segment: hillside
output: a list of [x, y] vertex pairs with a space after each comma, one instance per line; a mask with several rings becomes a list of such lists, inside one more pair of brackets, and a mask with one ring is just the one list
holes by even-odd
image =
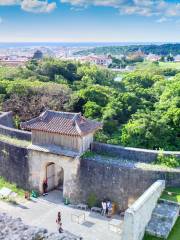
[[175, 55], [180, 54], [180, 44], [178, 43], [176, 44], [171, 44], [153, 45], [139, 45], [121, 46], [110, 46], [100, 47], [96, 47], [92, 49], [85, 50], [76, 52], [75, 55], [87, 55], [91, 54], [102, 55], [109, 55], [107, 54], [114, 55], [118, 55], [131, 53], [140, 50], [144, 53], [147, 54], [151, 53], [165, 56], [170, 54]]

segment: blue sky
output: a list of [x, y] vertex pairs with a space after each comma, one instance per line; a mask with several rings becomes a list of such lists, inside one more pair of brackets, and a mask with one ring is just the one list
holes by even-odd
[[0, 0], [0, 42], [26, 41], [28, 42], [32, 41], [75, 42], [138, 42], [180, 42], [180, 1], [174, 0], [56, 0]]

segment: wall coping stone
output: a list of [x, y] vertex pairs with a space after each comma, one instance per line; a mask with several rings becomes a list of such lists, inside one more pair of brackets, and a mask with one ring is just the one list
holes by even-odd
[[150, 220], [154, 209], [155, 209], [157, 202], [165, 188], [165, 181], [163, 180], [158, 180], [140, 196], [140, 198], [133, 203], [132, 206], [125, 211], [124, 224], [122, 239], [123, 240], [139, 240], [143, 239], [146, 227]]
[[[105, 153], [110, 156], [114, 156], [118, 157], [122, 159], [131, 160], [137, 162], [141, 162], [152, 163], [157, 157], [160, 151], [158, 150], [153, 150], [138, 148], [126, 147], [108, 144], [96, 142], [93, 142], [91, 145], [91, 150], [97, 153]], [[180, 151], [163, 151], [163, 154], [166, 156], [174, 155], [179, 158], [180, 158]]]
[[0, 112], [0, 134], [13, 137], [18, 139], [23, 140], [31, 141], [31, 132], [20, 130], [13, 127], [13, 122], [12, 118], [13, 114], [12, 112]]
[[[98, 144], [102, 146], [108, 147], [112, 147], [118, 149], [126, 150], [130, 150], [138, 152], [154, 153], [157, 154], [159, 153], [159, 150], [155, 150], [140, 148], [126, 147], [119, 145], [107, 144], [105, 143], [95, 142], [92, 144]], [[180, 155], [180, 151], [163, 151], [164, 154], [177, 155], [175, 154]]]
[[103, 155], [97, 155], [97, 156], [81, 158], [84, 160], [94, 161], [95, 162], [101, 164], [105, 164], [111, 166], [115, 166], [123, 168], [136, 169], [136, 170], [138, 169], [144, 171], [162, 172], [167, 172], [172, 173], [170, 172], [176, 173], [180, 173], [180, 168], [170, 168], [165, 166], [159, 165], [153, 165], [150, 163], [146, 163], [136, 162], [128, 160], [121, 159], [110, 157], [107, 160], [107, 156], [105, 159]]

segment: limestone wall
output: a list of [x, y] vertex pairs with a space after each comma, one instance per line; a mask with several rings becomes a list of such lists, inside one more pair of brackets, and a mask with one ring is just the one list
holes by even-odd
[[0, 175], [9, 181], [15, 183], [20, 187], [27, 189], [29, 188], [28, 179], [29, 175], [28, 158], [28, 152], [26, 148], [14, 146], [14, 145], [2, 142], [0, 142]]
[[[154, 150], [142, 149], [138, 148], [134, 148], [119, 146], [95, 142], [91, 144], [91, 149], [96, 152], [99, 153], [104, 153], [109, 154], [113, 156], [117, 156], [120, 158], [124, 159], [150, 163], [154, 161], [156, 158], [159, 152], [160, 151]], [[164, 151], [164, 155], [175, 155], [180, 158], [180, 151]]]
[[[48, 163], [55, 163], [56, 168], [55, 177], [56, 185], [61, 178], [60, 173], [63, 167], [64, 173], [64, 195], [71, 199], [73, 202], [82, 203], [82, 202], [86, 203], [90, 194], [94, 193], [100, 202], [103, 198], [108, 198], [117, 203], [119, 209], [124, 210], [128, 208], [146, 189], [158, 179], [166, 180], [167, 186], [180, 186], [180, 170], [158, 170], [150, 169], [148, 170], [137, 167], [134, 163], [134, 166], [128, 165], [125, 160], [123, 165], [115, 161], [110, 161], [107, 156], [107, 161], [100, 159], [93, 159], [85, 158], [80, 160], [76, 155], [65, 156], [61, 153], [56, 153], [44, 152], [36, 150], [32, 150], [6, 143], [0, 141], [0, 176], [4, 177], [8, 180], [14, 182], [21, 187], [35, 189], [42, 191], [42, 183], [45, 177], [45, 168]], [[92, 143], [92, 150], [99, 152], [105, 152], [112, 155], [118, 155], [121, 159], [127, 159], [144, 162], [152, 162], [157, 155], [157, 151], [138, 149], [126, 148], [110, 145], [98, 143]], [[30, 140], [31, 138], [31, 133], [11, 128], [13, 124], [12, 117], [12, 113], [0, 113], [0, 134], [8, 135], [16, 138]], [[165, 154], [171, 154], [173, 153], [167, 152]], [[179, 156], [178, 151], [175, 155]]]
[[0, 124], [6, 126], [6, 127], [10, 127], [13, 128], [13, 113], [11, 112], [0, 112]]
[[180, 186], [180, 171], [172, 170], [155, 170], [151, 169], [147, 170], [136, 167], [132, 167], [127, 164], [122, 165], [117, 162], [113, 162], [101, 160], [100, 159], [96, 160], [88, 159], [81, 159], [81, 163], [79, 173], [79, 180], [78, 187], [76, 191], [79, 189], [79, 193], [76, 194], [79, 196], [79, 201], [86, 202], [90, 194], [93, 193], [97, 196], [98, 200], [101, 201], [105, 198], [109, 198], [110, 199], [118, 204], [120, 210], [125, 210], [138, 198], [156, 181], [160, 179], [166, 180], [167, 186]]
[[143, 239], [144, 234], [146, 225], [147, 225], [151, 218], [152, 213], [160, 196], [163, 191], [165, 187], [165, 181], [161, 181], [159, 180], [152, 185], [134, 204], [125, 212], [124, 224], [123, 231], [122, 240], [139, 240]]

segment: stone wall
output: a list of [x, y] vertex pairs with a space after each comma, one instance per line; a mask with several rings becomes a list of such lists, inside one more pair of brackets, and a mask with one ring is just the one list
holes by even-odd
[[8, 127], [13, 128], [13, 113], [11, 112], [0, 112], [0, 124], [5, 126]]
[[[156, 158], [159, 152], [160, 151], [154, 150], [142, 149], [138, 148], [134, 148], [119, 146], [95, 142], [91, 144], [91, 150], [98, 153], [102, 153], [109, 154], [112, 156], [117, 156], [120, 158], [124, 159], [150, 163], [154, 161]], [[180, 152], [178, 151], [164, 151], [164, 155], [175, 155], [180, 158]]]
[[152, 169], [148, 170], [137, 167], [138, 166], [132, 167], [126, 164], [122, 165], [115, 161], [114, 162], [87, 158], [81, 160], [75, 156], [63, 156], [62, 153], [57, 154], [53, 153], [19, 147], [4, 142], [0, 142], [0, 176], [4, 177], [9, 181], [15, 182], [19, 187], [36, 189], [42, 192], [42, 183], [46, 175], [46, 166], [50, 163], [55, 163], [56, 168], [55, 177], [56, 177], [55, 182], [61, 179], [60, 173], [63, 167], [64, 173], [64, 196], [69, 198], [76, 203], [86, 203], [90, 194], [94, 193], [100, 202], [103, 198], [108, 198], [117, 203], [120, 210], [125, 210], [152, 184], [158, 179], [166, 180], [167, 186], [180, 186], [180, 170], [154, 170]]
[[162, 193], [165, 187], [165, 181], [157, 181], [128, 209], [125, 213], [124, 224], [123, 231], [122, 240], [139, 240], [143, 239], [143, 238], [145, 231], [146, 226], [150, 220], [151, 218], [152, 213], [156, 205], [158, 200]]
[[20, 130], [13, 128], [13, 116], [12, 112], [9, 112], [5, 113], [0, 112], [0, 134], [10, 136], [14, 138], [20, 139], [23, 140], [31, 141], [31, 132], [25, 131]]
[[4, 177], [8, 181], [16, 183], [19, 187], [26, 189], [30, 188], [29, 187], [28, 180], [29, 176], [28, 157], [28, 152], [26, 148], [18, 147], [8, 143], [0, 142], [0, 176]]
[[[79, 160], [78, 156], [74, 155], [67, 155], [67, 150], [64, 156], [61, 150], [59, 153], [53, 152], [49, 152], [29, 149], [12, 145], [1, 141], [0, 144], [0, 176], [4, 177], [9, 181], [15, 182], [19, 187], [36, 189], [42, 192], [42, 183], [46, 175], [46, 166], [50, 163], [55, 163], [56, 167], [55, 178], [55, 185], [62, 178], [61, 173], [63, 167], [64, 173], [64, 195], [71, 199], [74, 202], [79, 203], [86, 202], [90, 194], [94, 193], [100, 202], [103, 198], [108, 198], [117, 203], [120, 210], [125, 210], [152, 184], [159, 179], [166, 180], [167, 186], [180, 186], [180, 170], [148, 170], [137, 167], [134, 162], [134, 167], [124, 164], [120, 164], [116, 161], [112, 162], [107, 159], [107, 161], [87, 158]], [[128, 159], [143, 162], [152, 162], [156, 157], [158, 152], [149, 150], [140, 149], [126, 148], [110, 145], [98, 143], [92, 143], [92, 149], [97, 152], [103, 152], [117, 156], [122, 159]], [[8, 135], [20, 139], [31, 140], [31, 133], [24, 131], [13, 129], [12, 112], [7, 113], [0, 113], [0, 134]], [[172, 154], [172, 152], [166, 152], [166, 154]], [[180, 153], [176, 152], [179, 157]]]
[[7, 126], [0, 125], [0, 134], [12, 137], [12, 138], [16, 138], [22, 140], [31, 141], [31, 133], [29, 132], [24, 131], [13, 128], [5, 127]]
[[100, 201], [105, 198], [109, 198], [110, 199], [118, 204], [120, 210], [125, 210], [148, 188], [156, 181], [160, 179], [166, 180], [167, 186], [180, 186], [180, 171], [162, 170], [147, 170], [136, 167], [134, 168], [114, 162], [114, 163], [109, 162], [105, 162], [98, 160], [82, 159], [79, 172], [79, 180], [78, 185], [79, 193], [76, 194], [79, 196], [79, 201], [83, 201], [86, 202], [90, 194], [93, 193], [97, 196], [98, 200]]

